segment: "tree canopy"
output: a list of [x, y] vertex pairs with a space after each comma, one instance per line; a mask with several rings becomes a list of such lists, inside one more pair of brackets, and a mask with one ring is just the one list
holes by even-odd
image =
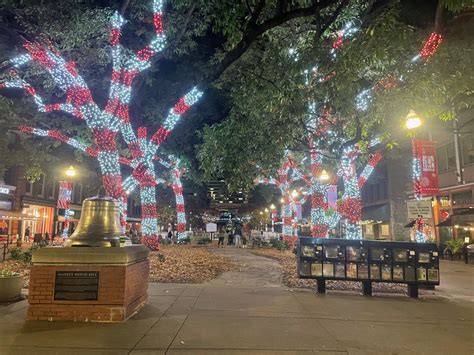
[[[280, 28], [257, 43], [265, 50], [249, 52], [230, 74], [234, 80], [230, 93], [232, 104], [228, 120], [205, 128], [198, 154], [206, 178], [223, 177], [233, 185], [250, 187], [257, 176], [273, 174], [279, 167], [284, 150], [308, 151], [308, 124], [312, 116], [308, 111], [308, 102], [314, 102], [329, 106], [338, 119], [337, 132], [342, 142], [356, 138], [361, 139], [376, 135], [383, 138], [388, 148], [392, 148], [403, 135], [401, 122], [411, 108], [426, 118], [448, 120], [465, 116], [472, 108], [472, 91], [474, 77], [468, 68], [472, 66], [473, 44], [469, 34], [473, 28], [472, 16], [461, 12], [447, 13], [445, 7], [459, 12], [463, 7], [455, 7], [451, 4], [416, 4], [392, 2], [380, 11], [367, 13], [363, 11], [353, 20], [359, 29], [334, 56], [331, 48], [334, 38], [331, 33], [316, 40], [310, 29], [291, 37]], [[443, 13], [443, 42], [435, 55], [422, 63], [413, 62], [412, 58], [419, 52], [423, 43], [433, 29], [440, 26], [440, 12]], [[314, 69], [320, 79], [306, 85], [303, 72]], [[336, 160], [340, 157], [337, 147], [326, 142], [326, 151], [331, 153], [328, 158]], [[360, 93], [372, 88], [363, 110], [358, 109]], [[337, 24], [341, 27], [350, 20], [346, 19]]]
[[[448, 9], [446, 38], [437, 55], [424, 65], [410, 68], [409, 62], [433, 27], [436, 17], [436, 2], [416, 6], [407, 1], [320, 0], [259, 0], [233, 1], [211, 0], [174, 0], [167, 2], [165, 21], [169, 42], [165, 53], [154, 60], [151, 70], [140, 78], [130, 107], [134, 125], [156, 128], [175, 98], [196, 84], [206, 91], [204, 98], [188, 115], [165, 145], [166, 150], [187, 158], [190, 168], [189, 175], [197, 181], [223, 177], [234, 186], [250, 186], [255, 176], [270, 173], [276, 169], [285, 149], [304, 150], [307, 121], [307, 104], [309, 96], [316, 101], [330, 101], [332, 106], [345, 119], [340, 134], [350, 137], [355, 133], [355, 97], [360, 91], [389, 76], [405, 75], [404, 83], [391, 90], [376, 92], [371, 109], [356, 118], [362, 123], [362, 134], [373, 133], [374, 127], [382, 125], [381, 133], [403, 112], [412, 107], [431, 117], [450, 118], [471, 107], [472, 76], [467, 69], [472, 57], [472, 44], [463, 28], [472, 21], [460, 19], [466, 2], [443, 0], [440, 4]], [[74, 60], [98, 101], [105, 101], [108, 89], [100, 78], [110, 71], [111, 64], [108, 31], [110, 17], [115, 10], [125, 13], [128, 20], [125, 42], [132, 49], [138, 48], [146, 41], [151, 24], [146, 22], [149, 0], [129, 1], [94, 0], [24, 1], [4, 0], [0, 3], [0, 49], [1, 75], [8, 75], [7, 60], [21, 52], [25, 40], [50, 43], [68, 59]], [[68, 134], [78, 135], [86, 143], [92, 141], [81, 123], [57, 114], [38, 113], [29, 99], [20, 93], [7, 91], [0, 96], [0, 125], [6, 133], [0, 139], [1, 169], [19, 163], [27, 165], [57, 156], [57, 143], [51, 140], [40, 140], [19, 135], [16, 127], [25, 123], [47, 129], [58, 129]], [[354, 18], [359, 30], [335, 59], [329, 54], [335, 33]], [[35, 67], [24, 74], [33, 80], [46, 98], [56, 98], [59, 94], [53, 87], [51, 80]], [[323, 74], [337, 73], [332, 78], [308, 91], [302, 73], [316, 64]], [[299, 50], [297, 62], [289, 53], [290, 47]], [[425, 94], [432, 91], [436, 106]], [[447, 59], [456, 61], [457, 66], [447, 64]], [[13, 150], [19, 154], [5, 154]]]

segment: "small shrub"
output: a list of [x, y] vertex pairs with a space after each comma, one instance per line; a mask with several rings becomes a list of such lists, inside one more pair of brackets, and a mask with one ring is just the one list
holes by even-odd
[[464, 246], [464, 240], [462, 239], [451, 239], [446, 242], [447, 247], [445, 248], [451, 250], [452, 253], [456, 253], [460, 251]]
[[11, 249], [10, 255], [10, 259], [15, 260], [21, 260], [22, 251], [21, 248], [16, 248], [12, 250]]
[[39, 245], [33, 245], [31, 248], [24, 252], [20, 248], [16, 248], [11, 251], [10, 256], [11, 259], [16, 260], [22, 261], [26, 263], [31, 263], [32, 261], [32, 256], [35, 251], [42, 247]]
[[272, 239], [270, 242], [271, 246], [281, 251], [289, 249], [289, 244], [286, 242], [288, 241], [284, 241], [277, 239]]
[[4, 269], [0, 270], [0, 278], [10, 277], [19, 276], [20, 274], [11, 270], [7, 269]]
[[166, 259], [165, 255], [161, 254], [158, 254], [157, 257], [158, 257], [158, 261], [161, 262], [165, 262], [166, 260]]
[[168, 245], [172, 244], [172, 240], [167, 238], [162, 238], [160, 242], [163, 245]]

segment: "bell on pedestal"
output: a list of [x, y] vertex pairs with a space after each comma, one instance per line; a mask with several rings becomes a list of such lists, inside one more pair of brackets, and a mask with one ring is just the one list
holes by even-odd
[[84, 200], [82, 210], [81, 217], [77, 227], [71, 237], [66, 241], [65, 246], [70, 247], [120, 247], [120, 237], [123, 236], [121, 231], [118, 202], [115, 199], [99, 194], [99, 196], [92, 197]]

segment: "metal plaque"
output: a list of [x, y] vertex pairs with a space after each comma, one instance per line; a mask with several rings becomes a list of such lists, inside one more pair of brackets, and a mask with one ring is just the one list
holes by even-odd
[[99, 280], [99, 271], [57, 271], [56, 273], [54, 295], [54, 300], [79, 301], [94, 301], [98, 300]]

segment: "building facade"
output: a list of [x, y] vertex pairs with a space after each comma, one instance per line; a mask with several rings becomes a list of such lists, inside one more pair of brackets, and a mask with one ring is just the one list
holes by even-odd
[[[436, 127], [432, 127], [425, 134], [425, 138], [436, 142], [437, 169], [439, 190], [436, 194], [423, 196], [423, 200], [430, 201], [432, 208], [432, 217], [425, 220], [427, 225], [426, 232], [430, 240], [443, 244], [451, 239], [462, 238], [468, 243], [472, 243], [474, 239], [474, 120], [466, 120], [464, 125], [458, 124], [437, 122]], [[408, 240], [413, 239], [414, 229], [412, 225], [414, 221], [408, 218], [407, 207], [407, 202], [414, 199], [412, 176], [412, 164], [411, 145], [409, 140], [405, 139], [400, 144], [400, 148], [394, 152], [390, 152], [378, 166], [362, 190], [363, 210], [363, 237], [368, 239]]]

